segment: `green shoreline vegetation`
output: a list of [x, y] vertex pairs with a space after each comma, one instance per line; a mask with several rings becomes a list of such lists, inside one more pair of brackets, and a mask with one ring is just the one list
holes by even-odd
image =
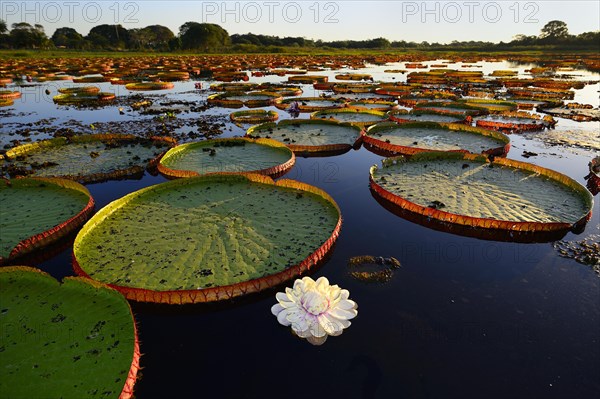
[[455, 41], [446, 44], [423, 42], [390, 41], [384, 38], [334, 41], [313, 40], [302, 37], [277, 37], [250, 33], [229, 35], [220, 25], [206, 23], [186, 22], [180, 27], [177, 35], [165, 26], [153, 25], [142, 28], [127, 29], [119, 25], [104, 24], [93, 27], [86, 37], [70, 27], [57, 28], [51, 37], [47, 36], [42, 25], [23, 22], [11, 24], [11, 30], [4, 21], [0, 19], [0, 58], [109, 56], [122, 55], [127, 57], [147, 54], [164, 55], [211, 54], [217, 55], [230, 54], [348, 55], [359, 54], [392, 54], [415, 53], [438, 55], [445, 52], [480, 52], [488, 54], [514, 52], [536, 52], [545, 53], [550, 51], [571, 52], [598, 52], [600, 48], [600, 31], [587, 32], [576, 35], [569, 34], [566, 23], [556, 20], [546, 23], [538, 36], [515, 35], [511, 42]]

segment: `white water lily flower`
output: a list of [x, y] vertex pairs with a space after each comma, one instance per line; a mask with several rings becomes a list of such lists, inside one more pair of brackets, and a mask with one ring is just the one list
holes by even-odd
[[302, 338], [306, 338], [311, 344], [318, 345], [323, 344], [329, 335], [336, 336], [342, 334], [343, 330], [351, 325], [350, 320], [357, 316], [357, 304], [349, 299], [349, 291], [341, 288], [337, 285], [330, 285], [327, 278], [321, 277], [315, 281], [309, 277], [295, 280], [293, 288], [286, 288], [285, 293], [281, 292], [276, 294], [277, 304], [272, 306], [271, 311], [277, 318], [280, 324], [291, 327], [294, 333]]

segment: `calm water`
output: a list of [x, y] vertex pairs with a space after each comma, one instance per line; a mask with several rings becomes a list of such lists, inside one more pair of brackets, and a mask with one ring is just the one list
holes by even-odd
[[[138, 398], [196, 397], [218, 395], [225, 398], [274, 397], [405, 398], [596, 398], [600, 388], [600, 280], [590, 267], [559, 257], [550, 243], [520, 244], [480, 240], [432, 230], [397, 217], [378, 204], [368, 189], [368, 168], [383, 158], [362, 149], [337, 156], [322, 158], [298, 158], [295, 168], [286, 176], [324, 188], [339, 203], [344, 219], [342, 232], [329, 261], [311, 276], [323, 276], [351, 292], [350, 297], [359, 304], [359, 314], [342, 336], [331, 338], [318, 348], [296, 338], [269, 312], [279, 288], [224, 304], [197, 305], [181, 307], [132, 304], [139, 328], [143, 369], [135, 390]], [[53, 82], [33, 88], [10, 108], [16, 115], [3, 115], [0, 136], [2, 146], [15, 137], [9, 135], [18, 122], [33, 122], [52, 117], [51, 124], [60, 125], [72, 119], [88, 124], [105, 121], [152, 118], [129, 112], [120, 116], [116, 105], [93, 111], [55, 106], [42, 89], [73, 85]], [[542, 134], [511, 135], [512, 147], [508, 158], [523, 160], [555, 169], [585, 184], [588, 162], [599, 150], [547, 145]], [[403, 264], [388, 284], [356, 282], [348, 273], [348, 258], [359, 255], [394, 256]], [[138, 189], [167, 180], [147, 174], [140, 180], [115, 181], [88, 185], [99, 209], [113, 200]], [[598, 123], [581, 123], [560, 119], [553, 135], [582, 135], [594, 142], [600, 127]], [[58, 278], [72, 274], [70, 249], [37, 266]], [[194, 91], [192, 82], [181, 82], [171, 91], [162, 92], [171, 98], [192, 101], [205, 100], [209, 92]], [[384, 69], [402, 69], [403, 63], [371, 68], [351, 72], [372, 74], [375, 80], [404, 81], [407, 75], [383, 73]], [[581, 235], [568, 234], [564, 240], [577, 240], [600, 233], [598, 197], [593, 217]], [[598, 83], [577, 92], [575, 100], [598, 106]], [[479, 63], [486, 74], [496, 69], [516, 68], [522, 73], [531, 66], [502, 63]], [[223, 137], [242, 135], [244, 129], [228, 123]], [[578, 79], [599, 80], [599, 75], [577, 71]], [[101, 84], [102, 89], [130, 95], [124, 88]], [[277, 76], [250, 79], [257, 82], [286, 80]], [[229, 115], [230, 109], [211, 109], [207, 114]], [[304, 96], [319, 96], [311, 86], [304, 85]], [[540, 155], [527, 159], [521, 156], [524, 149]], [[198, 118], [199, 114], [181, 114], [177, 118]], [[470, 70], [450, 63], [450, 68]], [[330, 76], [348, 71], [326, 72]]]

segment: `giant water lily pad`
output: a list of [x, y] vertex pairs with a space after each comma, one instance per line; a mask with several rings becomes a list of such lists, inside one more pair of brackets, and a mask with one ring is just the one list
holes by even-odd
[[392, 154], [402, 154], [409, 155], [426, 151], [452, 151], [478, 153], [486, 153], [501, 155], [508, 153], [510, 139], [508, 137], [500, 133], [460, 124], [439, 124], [431, 122], [411, 123], [398, 124], [393, 122], [384, 122], [370, 127], [363, 135], [363, 141], [366, 147], [377, 152], [381, 152], [385, 155]]
[[543, 118], [536, 114], [530, 114], [526, 112], [519, 111], [517, 112], [509, 112], [478, 117], [475, 122], [477, 126], [503, 131], [516, 132], [542, 130], [554, 126], [557, 122], [549, 115], [543, 116]]
[[93, 105], [105, 103], [115, 100], [116, 96], [114, 93], [106, 92], [99, 92], [95, 93], [85, 92], [66, 92], [68, 93], [59, 94], [53, 97], [53, 102], [60, 104], [81, 104], [79, 105], [89, 104]]
[[10, 174], [32, 175], [43, 177], [61, 177], [84, 182], [91, 182], [142, 174], [146, 167], [156, 164], [160, 156], [175, 144], [171, 139], [155, 137], [151, 139], [144, 139], [129, 135], [98, 134], [75, 136], [69, 138], [61, 137], [18, 146], [8, 151], [5, 155], [6, 159], [1, 167]]
[[292, 278], [316, 265], [330, 250], [339, 233], [341, 222], [339, 208], [326, 193], [312, 186], [289, 180], [281, 180], [276, 183], [268, 177], [260, 175], [214, 174], [167, 182], [140, 190], [111, 203], [96, 214], [77, 236], [74, 246], [74, 266], [77, 273], [111, 285], [133, 300], [178, 304], [220, 300], [262, 290]]
[[0, 326], [2, 333], [0, 340], [0, 391], [3, 397], [14, 399], [53, 398], [131, 398], [139, 364], [139, 352], [136, 330], [131, 310], [125, 298], [118, 292], [98, 283], [79, 277], [67, 277], [62, 284], [49, 275], [36, 269], [21, 266], [0, 269]]
[[272, 138], [285, 144], [296, 152], [318, 152], [347, 151], [355, 145], [360, 138], [361, 129], [355, 126], [334, 121], [312, 120], [283, 120], [277, 124], [273, 123], [267, 123], [251, 127], [247, 132], [247, 136], [254, 138]]
[[376, 123], [384, 121], [388, 119], [387, 115], [384, 112], [375, 110], [367, 110], [350, 107], [346, 108], [340, 109], [334, 109], [319, 111], [311, 114], [311, 119], [324, 120], [332, 120], [345, 123], [350, 123], [360, 127], [370, 126]]
[[591, 216], [593, 201], [591, 194], [580, 184], [568, 177], [557, 172], [534, 165], [497, 157], [492, 163], [487, 157], [470, 154], [442, 153], [421, 153], [409, 158], [399, 157], [385, 160], [383, 168], [371, 167], [371, 188], [379, 197], [411, 213], [452, 224], [478, 228], [520, 232], [534, 232], [567, 231], [583, 225]]
[[394, 110], [389, 113], [389, 119], [396, 122], [400, 123], [423, 122], [448, 123], [463, 123], [466, 119], [466, 115], [449, 115], [442, 113], [436, 113], [435, 111], [419, 110], [410, 112], [402, 109], [403, 110]]
[[211, 95], [207, 98], [208, 103], [223, 107], [234, 108], [239, 108], [245, 105], [250, 108], [266, 106], [271, 105], [275, 102], [283, 98], [280, 94], [261, 91], [256, 92], [240, 93], [233, 92], [229, 92]]
[[248, 110], [232, 112], [230, 116], [231, 121], [238, 123], [249, 123], [253, 124], [271, 122], [276, 121], [279, 117], [277, 112], [270, 110], [257, 109], [255, 110]]
[[174, 88], [174, 84], [170, 82], [135, 82], [131, 83], [125, 84], [126, 90], [144, 91], [165, 90], [169, 90]]
[[431, 103], [417, 104], [414, 110], [418, 112], [429, 111], [434, 113], [441, 114], [457, 116], [461, 116], [465, 117], [469, 115], [479, 115], [488, 113], [484, 108], [478, 107], [474, 107], [470, 105], [464, 103], [452, 102], [429, 102]]
[[398, 107], [397, 103], [391, 101], [379, 100], [373, 100], [367, 99], [360, 101], [355, 101], [348, 103], [349, 107], [361, 109], [367, 109], [381, 111], [388, 111]]
[[94, 202], [86, 188], [72, 181], [62, 179], [24, 178], [25, 179], [0, 180], [0, 208], [2, 216], [0, 220], [0, 265], [4, 263], [50, 244], [81, 226], [89, 217], [93, 211]]
[[493, 113], [513, 111], [518, 107], [516, 103], [506, 101], [489, 99], [479, 99], [471, 98], [463, 100], [465, 104], [477, 108], [481, 108]]
[[280, 109], [285, 110], [294, 104], [297, 104], [298, 110], [301, 112], [315, 112], [320, 110], [340, 108], [344, 107], [346, 101], [339, 99], [329, 99], [318, 97], [295, 97], [293, 98], [288, 98], [282, 101], [276, 102], [275, 106]]
[[159, 163], [158, 168], [161, 173], [169, 177], [188, 177], [217, 172], [239, 173], [244, 172], [253, 172], [278, 177], [284, 174], [292, 168], [295, 162], [295, 157], [293, 152], [283, 144], [271, 139], [226, 138], [228, 139], [217, 139], [200, 142], [183, 144], [168, 151]]

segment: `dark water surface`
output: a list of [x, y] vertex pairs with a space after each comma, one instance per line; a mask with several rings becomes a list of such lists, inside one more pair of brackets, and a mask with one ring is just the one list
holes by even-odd
[[[369, 167], [383, 159], [363, 148], [337, 156], [318, 158], [298, 158], [295, 168], [286, 176], [323, 188], [338, 202], [344, 219], [341, 233], [331, 257], [312, 277], [326, 276], [330, 282], [350, 290], [350, 298], [358, 303], [359, 314], [342, 336], [329, 338], [324, 345], [316, 347], [293, 336], [269, 311], [280, 288], [222, 304], [180, 306], [131, 304], [138, 323], [141, 351], [141, 377], [134, 390], [137, 398], [190, 398], [194, 397], [255, 398], [597, 398], [600, 393], [600, 279], [589, 267], [558, 256], [551, 243], [522, 244], [482, 240], [444, 233], [405, 220], [384, 209], [371, 195], [368, 185]], [[588, 162], [599, 151], [570, 146], [548, 146], [544, 141], [544, 133], [511, 135], [512, 147], [509, 158], [531, 162], [563, 172], [583, 184]], [[142, 117], [135, 115], [120, 116], [115, 106], [93, 111], [59, 107], [42, 99], [37, 106], [17, 99], [13, 111], [27, 114], [3, 118], [0, 137], [7, 140], [11, 123], [55, 117], [57, 125], [72, 118], [86, 123]], [[359, 255], [394, 256], [403, 264], [388, 283], [363, 283], [349, 276], [348, 258]], [[129, 192], [167, 180], [147, 173], [141, 180], [114, 181], [88, 185], [98, 209]], [[37, 266], [58, 278], [72, 274], [70, 248]], [[560, 119], [555, 132], [568, 136], [571, 128], [592, 139], [598, 136], [599, 123], [581, 123]], [[600, 234], [598, 201], [595, 197], [594, 216], [581, 235], [568, 234], [564, 240], [578, 240]], [[191, 93], [193, 82], [178, 83], [168, 96], [198, 101], [208, 95]], [[598, 84], [585, 88], [579, 101], [598, 105]], [[394, 65], [354, 71], [372, 73], [376, 80], [390, 80], [382, 71]], [[485, 65], [486, 72], [513, 67], [522, 71], [528, 67], [497, 63]], [[228, 123], [224, 137], [242, 134], [244, 130]], [[521, 156], [524, 149], [540, 155], [527, 159]], [[210, 113], [227, 115], [234, 110], [213, 109]], [[320, 94], [305, 86], [304, 97]], [[598, 80], [598, 74], [583, 73], [583, 78]], [[202, 117], [196, 114], [181, 114], [181, 118]], [[279, 80], [269, 76], [255, 81]], [[122, 86], [118, 94], [128, 95]]]

